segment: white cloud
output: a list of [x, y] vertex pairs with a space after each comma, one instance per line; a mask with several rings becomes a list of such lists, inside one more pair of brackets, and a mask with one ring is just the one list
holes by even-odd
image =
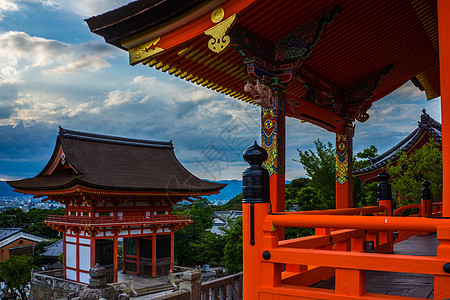
[[0, 86], [4, 84], [14, 84], [20, 82], [21, 82], [19, 72], [18, 70], [10, 66], [5, 66], [7, 67], [0, 68]]
[[[116, 55], [117, 51], [113, 48], [98, 42], [90, 42], [73, 45], [50, 39], [39, 37], [31, 36], [23, 32], [10, 31], [0, 34], [0, 64], [2, 67], [0, 83], [8, 82], [6, 76], [11, 76], [10, 84], [11, 83], [20, 81], [20, 75], [25, 72], [32, 73], [41, 72], [44, 74], [56, 73], [57, 74], [69, 74], [84, 71], [95, 72], [111, 65], [106, 60]], [[22, 72], [18, 72], [19, 68]]]
[[43, 73], [72, 73], [76, 72], [80, 70], [97, 71], [104, 67], [109, 67], [110, 65], [106, 60], [100, 57], [95, 56], [91, 55], [83, 55], [76, 58], [65, 65], [62, 65], [53, 69], [48, 70]]
[[128, 90], [126, 91], [116, 90], [109, 93], [108, 96], [104, 101], [106, 107], [117, 106], [126, 103], [131, 102], [132, 98], [134, 98], [137, 94], [137, 92], [132, 92]]
[[81, 16], [85, 17], [89, 17], [100, 14], [124, 5], [131, 1], [129, 0], [75, 0], [77, 1], [69, 0], [65, 0], [65, 7], [74, 13]]
[[4, 16], [5, 12], [16, 11], [20, 8], [14, 0], [0, 0], [0, 20], [2, 20]]

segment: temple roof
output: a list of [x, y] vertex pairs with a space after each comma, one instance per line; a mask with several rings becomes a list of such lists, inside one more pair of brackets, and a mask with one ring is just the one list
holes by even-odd
[[423, 109], [420, 121], [418, 123], [418, 127], [396, 145], [382, 154], [374, 158], [369, 159], [371, 165], [367, 167], [354, 171], [353, 174], [358, 177], [363, 181], [367, 181], [376, 180], [376, 177], [389, 162], [392, 162], [398, 159], [401, 153], [408, 153], [416, 149], [420, 148], [428, 142], [431, 137], [442, 144], [442, 135], [441, 124], [427, 114]]
[[[280, 83], [286, 85], [286, 115], [308, 121], [334, 132], [342, 133], [341, 121], [367, 120], [367, 111], [373, 103], [392, 92], [410, 80], [419, 88], [425, 91], [428, 99], [440, 96], [436, 0], [398, 0], [381, 3], [377, 0], [282, 1], [260, 0], [181, 1], [173, 0], [137, 0], [127, 5], [86, 20], [92, 32], [104, 37], [106, 42], [129, 52], [131, 65], [140, 63], [250, 103], [255, 103], [253, 95], [243, 89], [249, 79], [269, 82], [273, 87]], [[211, 49], [222, 43], [228, 43], [223, 50]], [[326, 118], [325, 112], [334, 114]], [[315, 106], [309, 110], [309, 103]]]
[[103, 135], [80, 132], [60, 128], [53, 154], [50, 160], [42, 171], [35, 177], [26, 179], [6, 182], [18, 192], [40, 195], [63, 194], [75, 192], [82, 190], [94, 193], [111, 193], [122, 192], [167, 195], [203, 195], [216, 193], [226, 185], [211, 182], [199, 179], [182, 166], [175, 155], [172, 142], [165, 142], [134, 139]]

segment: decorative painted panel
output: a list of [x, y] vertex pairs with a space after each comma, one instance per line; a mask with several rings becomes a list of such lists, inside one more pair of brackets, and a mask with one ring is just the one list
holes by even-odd
[[305, 59], [309, 57], [312, 52], [312, 48], [318, 43], [322, 34], [325, 25], [333, 23], [336, 17], [341, 11], [339, 7], [335, 6], [330, 10], [319, 15], [284, 37], [276, 43], [275, 50], [275, 61], [281, 61], [293, 59]]
[[349, 178], [351, 170], [350, 170], [352, 155], [351, 143], [353, 128], [347, 130], [349, 134], [342, 135], [336, 134], [336, 182], [343, 184], [349, 181]]
[[285, 172], [285, 122], [284, 99], [284, 95], [278, 91], [274, 91], [274, 108], [261, 108], [261, 126], [262, 144], [268, 153], [268, 159], [262, 164], [269, 172], [270, 177], [274, 174], [281, 176], [283, 176]]

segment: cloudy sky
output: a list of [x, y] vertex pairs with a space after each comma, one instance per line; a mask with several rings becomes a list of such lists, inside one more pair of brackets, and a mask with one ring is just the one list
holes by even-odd
[[[178, 157], [187, 168], [199, 177], [214, 180], [239, 178], [246, 166], [242, 159], [242, 151], [255, 139], [259, 140], [259, 108], [225, 96], [141, 65], [130, 67], [126, 52], [106, 44], [103, 39], [91, 33], [83, 19], [104, 12], [124, 4], [129, 1], [108, 0], [0, 0], [0, 180], [17, 179], [36, 175], [45, 165], [52, 153], [59, 126], [69, 129], [112, 135], [158, 140], [172, 140]], [[422, 108], [426, 108], [432, 117], [440, 121], [440, 100], [427, 101], [422, 93], [410, 84], [406, 84], [394, 93], [376, 103], [368, 113], [372, 116], [365, 124], [357, 123], [353, 150], [359, 151], [373, 144], [382, 152], [393, 146], [416, 127]], [[305, 175], [299, 164], [292, 160], [298, 157], [296, 148], [303, 150], [313, 148], [313, 140], [334, 141], [334, 135], [312, 125], [293, 119], [287, 119], [287, 180]]]

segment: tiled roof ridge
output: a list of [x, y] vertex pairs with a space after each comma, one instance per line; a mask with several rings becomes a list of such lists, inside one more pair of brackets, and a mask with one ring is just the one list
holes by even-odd
[[374, 158], [369, 159], [371, 165], [361, 169], [355, 170], [352, 174], [359, 174], [371, 171], [387, 165], [389, 161], [392, 161], [398, 158], [397, 152], [404, 149], [408, 149], [414, 145], [423, 133], [423, 132], [427, 131], [431, 136], [439, 142], [442, 143], [442, 138], [439, 134], [441, 131], [441, 124], [433, 118], [428, 114], [424, 108], [422, 111], [421, 119], [418, 123], [418, 127], [405, 138], [392, 148], [388, 150], [382, 154]]
[[97, 142], [117, 144], [135, 146], [139, 146], [156, 148], [173, 149], [172, 141], [167, 142], [128, 138], [115, 136], [104, 135], [70, 130], [59, 127], [59, 136], [62, 138], [68, 138], [82, 140]]

